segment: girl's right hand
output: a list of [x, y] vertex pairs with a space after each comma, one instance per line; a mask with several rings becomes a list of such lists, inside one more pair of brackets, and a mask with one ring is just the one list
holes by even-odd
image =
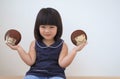
[[8, 43], [6, 43], [8, 47], [9, 46], [11, 49], [15, 50], [19, 50], [17, 49], [21, 46], [17, 45], [14, 45], [14, 46]]

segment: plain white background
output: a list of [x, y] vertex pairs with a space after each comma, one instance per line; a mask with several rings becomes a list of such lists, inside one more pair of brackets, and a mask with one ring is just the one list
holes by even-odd
[[57, 9], [61, 15], [63, 23], [63, 29], [64, 27], [62, 39], [68, 44], [69, 50], [70, 51], [74, 46], [71, 42], [70, 37], [71, 33], [75, 30], [77, 29], [81, 29], [85, 31], [87, 33], [88, 37], [88, 44], [82, 51], [78, 52], [78, 53], [73, 61], [70, 66], [66, 68], [66, 75], [69, 76], [120, 76], [120, 24], [120, 0], [0, 0], [0, 75], [24, 75], [27, 71], [29, 68], [20, 58], [17, 52], [13, 50], [12, 50], [5, 44], [4, 37], [6, 31], [12, 28], [12, 29], [16, 29], [20, 31], [22, 35], [22, 39], [20, 43], [24, 48], [27, 52], [28, 51], [31, 41], [34, 40], [34, 35], [33, 33], [34, 25], [37, 14], [41, 8], [47, 7], [51, 7]]

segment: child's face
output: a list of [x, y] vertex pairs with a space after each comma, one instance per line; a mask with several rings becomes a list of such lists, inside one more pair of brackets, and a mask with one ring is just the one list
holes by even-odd
[[53, 40], [57, 32], [57, 26], [53, 25], [40, 25], [39, 30], [42, 37], [47, 40]]
[[82, 34], [80, 35], [76, 37], [75, 36], [76, 45], [79, 45], [86, 41], [85, 36], [86, 35]]

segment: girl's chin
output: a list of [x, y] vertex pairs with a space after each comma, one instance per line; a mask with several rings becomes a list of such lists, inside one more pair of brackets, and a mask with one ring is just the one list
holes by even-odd
[[53, 40], [53, 38], [47, 38], [49, 37], [45, 38], [45, 40]]

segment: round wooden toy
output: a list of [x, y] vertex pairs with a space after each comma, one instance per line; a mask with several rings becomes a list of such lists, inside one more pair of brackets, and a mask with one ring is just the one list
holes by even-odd
[[72, 32], [71, 36], [71, 40], [73, 44], [77, 46], [87, 41], [87, 34], [82, 30], [76, 30]]
[[7, 43], [13, 45], [17, 45], [21, 40], [21, 36], [20, 32], [14, 29], [9, 29], [11, 30], [8, 30], [5, 34], [4, 38], [6, 42]]

